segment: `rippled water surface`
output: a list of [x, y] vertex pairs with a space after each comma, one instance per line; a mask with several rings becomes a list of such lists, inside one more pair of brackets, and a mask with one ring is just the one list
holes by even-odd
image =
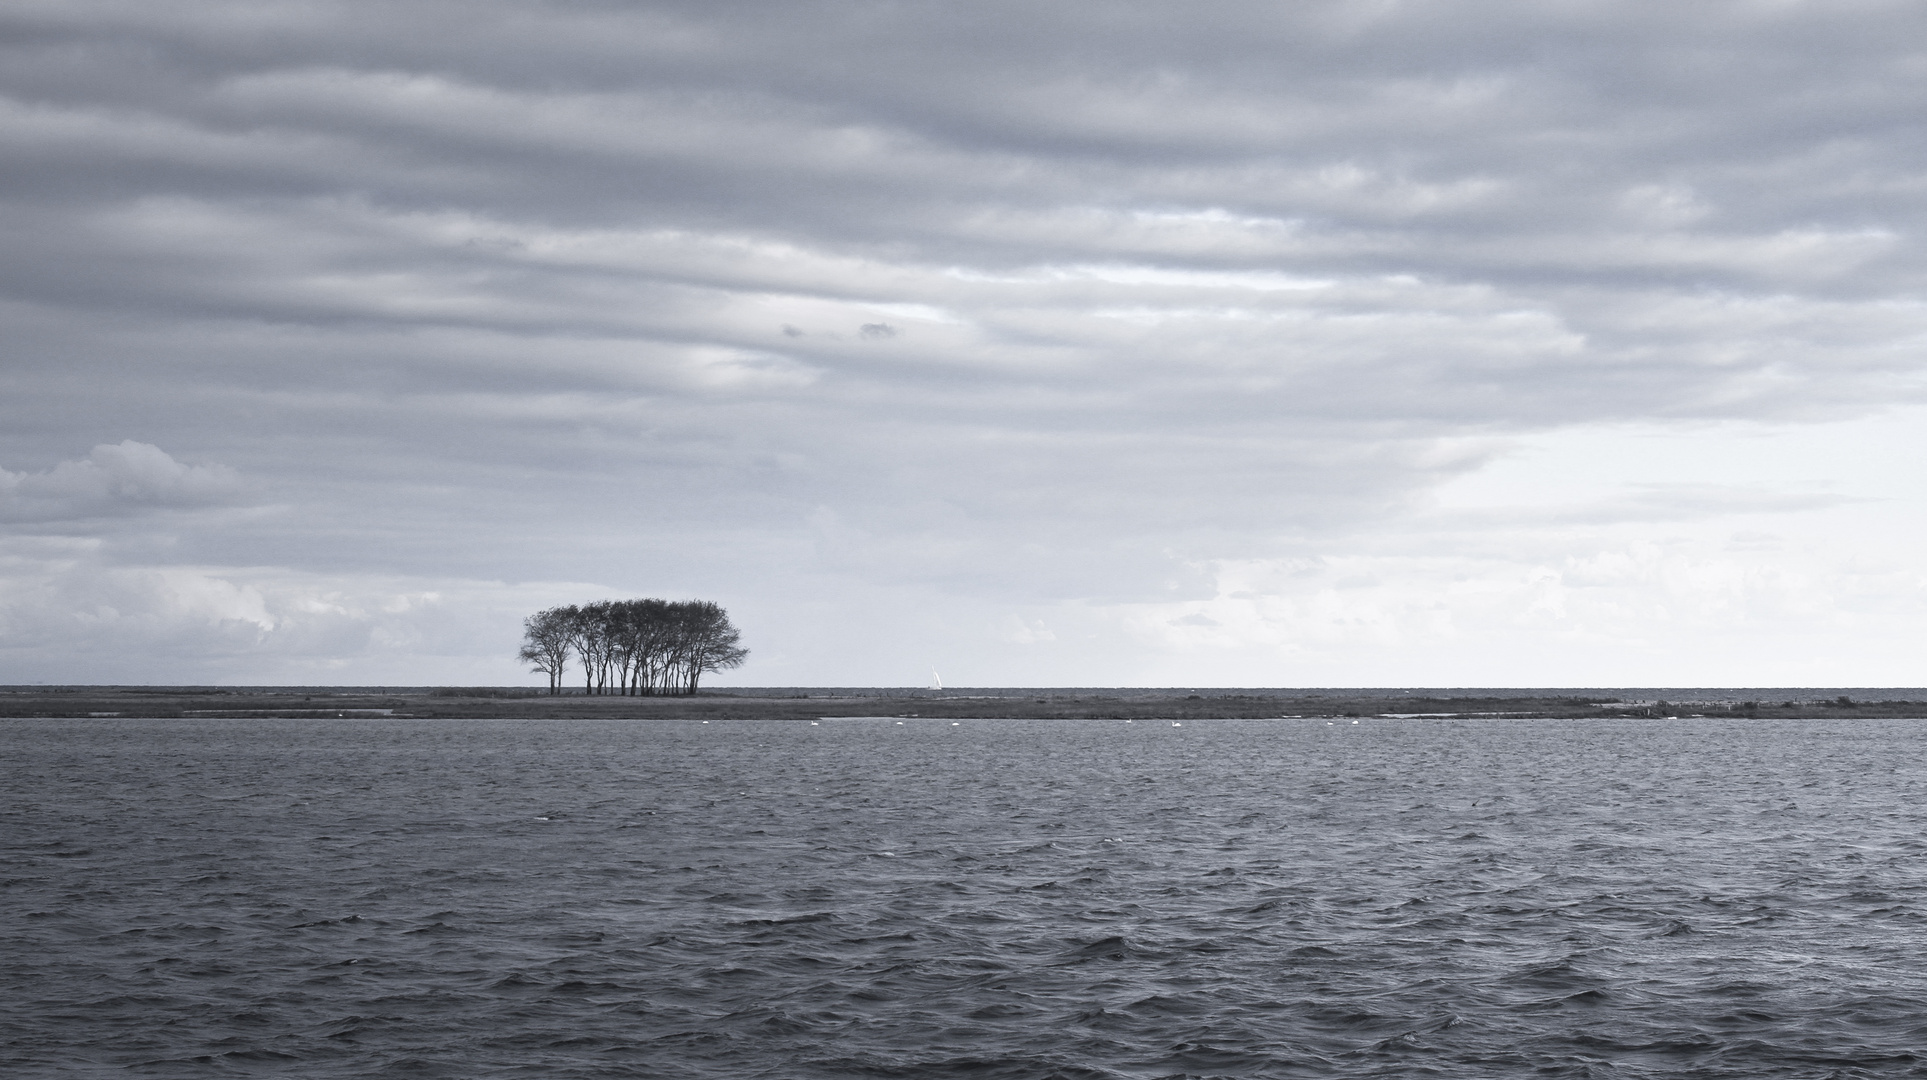
[[0, 1073], [16, 1076], [912, 1078], [1894, 1076], [1927, 1073], [1927, 726], [1911, 722], [1634, 721], [1609, 723], [1434, 721], [948, 721], [875, 719], [807, 723], [355, 721], [9, 721], [0, 727], [6, 781], [0, 820]]

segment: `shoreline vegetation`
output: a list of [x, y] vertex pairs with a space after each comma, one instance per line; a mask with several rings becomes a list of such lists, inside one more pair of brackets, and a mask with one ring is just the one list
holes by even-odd
[[609, 696], [519, 687], [208, 687], [70, 685], [0, 687], [0, 718], [219, 718], [809, 720], [837, 718], [942, 719], [1497, 719], [1734, 718], [1738, 719], [1891, 718], [1927, 719], [1927, 689], [1824, 691], [1794, 689], [1694, 690], [1619, 692], [1609, 690], [1137, 689], [1074, 688], [1052, 689], [775, 688], [709, 689], [688, 697]]

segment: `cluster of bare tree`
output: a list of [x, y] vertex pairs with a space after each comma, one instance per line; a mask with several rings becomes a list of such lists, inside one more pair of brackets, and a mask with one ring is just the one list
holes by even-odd
[[651, 695], [694, 694], [703, 673], [738, 667], [747, 655], [724, 609], [712, 602], [636, 599], [549, 608], [525, 619], [525, 638], [518, 657], [550, 677], [550, 694], [561, 693], [563, 673], [572, 655], [583, 668], [585, 694]]

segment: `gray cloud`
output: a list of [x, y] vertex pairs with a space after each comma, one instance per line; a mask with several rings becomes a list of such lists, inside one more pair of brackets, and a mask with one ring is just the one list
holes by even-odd
[[[1, 45], [0, 312], [9, 326], [0, 443], [8, 522], [100, 521], [103, 568], [231, 567], [730, 593], [790, 611], [837, 604], [853, 628], [895, 591], [930, 602], [1142, 604], [1209, 593], [1222, 560], [1319, 558], [1401, 525], [1432, 487], [1493, 462], [1511, 438], [1623, 421], [1834, 421], [1921, 399], [1923, 151], [1916, 137], [1922, 12], [1914, 4], [1163, 4], [1037, 5], [328, 2], [149, 4], [75, 1], [11, 4]], [[192, 461], [224, 461], [274, 491], [273, 512], [138, 527], [136, 509], [234, 504], [236, 477], [127, 449], [130, 431]], [[1597, 513], [1688, 517], [1697, 493]], [[1028, 647], [1067, 646], [1019, 619]]]

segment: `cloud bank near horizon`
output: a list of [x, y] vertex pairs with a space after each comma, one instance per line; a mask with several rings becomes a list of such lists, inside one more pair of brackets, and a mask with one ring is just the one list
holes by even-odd
[[[21, 680], [162, 681], [514, 681], [515, 607], [627, 594], [712, 597], [732, 607], [753, 651], [744, 684], [916, 683], [931, 666], [976, 683], [1482, 683], [1742, 681], [1796, 669], [1816, 683], [1907, 682], [1914, 666], [1884, 643], [1922, 613], [1927, 572], [1895, 537], [1922, 516], [1904, 462], [1922, 387], [1920, 41], [1927, 15], [1907, 3], [1090, 5], [468, 3], [17, 3], [1, 48], [0, 309], [9, 325], [0, 460], [0, 669]], [[327, 633], [295, 633], [322, 596], [340, 596]], [[1454, 494], [1510, 475], [1518, 485], [1476, 507]], [[1622, 466], [1577, 488], [1567, 478], [1601, 460]]]

